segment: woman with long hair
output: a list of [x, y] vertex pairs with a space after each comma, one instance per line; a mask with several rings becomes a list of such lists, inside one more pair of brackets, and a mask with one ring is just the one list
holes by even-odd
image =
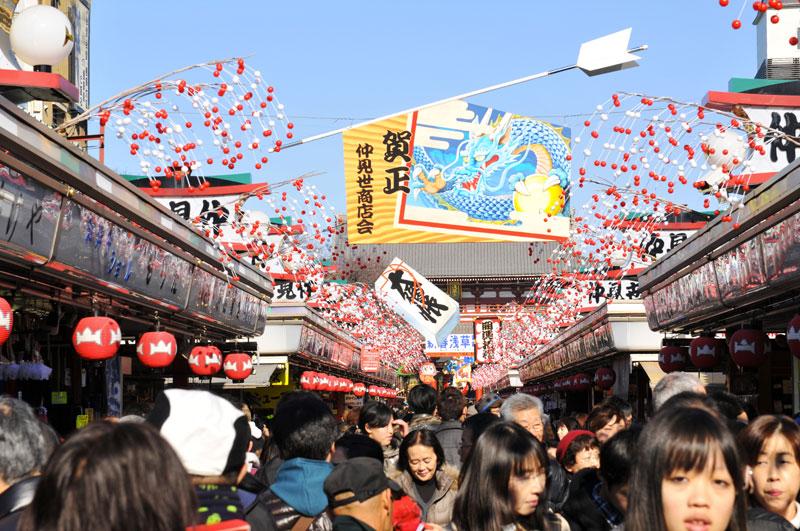
[[446, 525], [451, 521], [454, 501], [457, 489], [458, 471], [453, 467], [446, 465], [444, 451], [434, 432], [429, 429], [423, 428], [409, 432], [400, 445], [397, 468], [390, 478], [397, 482], [406, 494], [416, 502], [422, 511], [421, 520], [434, 526], [425, 528], [432, 529]]
[[480, 437], [472, 450], [470, 457], [462, 469], [459, 481], [460, 486], [455, 499], [453, 514], [453, 527], [459, 531], [546, 530], [569, 529], [562, 517], [549, 512], [546, 506], [547, 492], [547, 469], [549, 462], [545, 449], [529, 432], [512, 422], [503, 421], [491, 425]]
[[104, 421], [92, 424], [73, 435], [57, 450], [46, 467], [32, 502], [23, 515], [18, 529], [22, 531], [78, 531], [100, 529], [108, 531], [183, 531], [194, 523], [196, 502], [190, 480], [176, 453], [155, 428], [145, 423], [113, 423]]
[[757, 418], [739, 433], [738, 440], [743, 453], [748, 472], [752, 507], [748, 514], [748, 522], [762, 521], [773, 515], [778, 515], [790, 523], [794, 529], [800, 528], [800, 504], [796, 501], [800, 490], [800, 428], [790, 417], [778, 415], [766, 415]]
[[626, 531], [685, 531], [695, 529], [707, 531], [746, 531], [744, 485], [737, 444], [732, 434], [718, 416], [705, 409], [686, 407], [671, 407], [661, 410], [644, 429], [640, 438], [638, 452], [634, 462], [629, 490], [629, 503], [624, 525]]

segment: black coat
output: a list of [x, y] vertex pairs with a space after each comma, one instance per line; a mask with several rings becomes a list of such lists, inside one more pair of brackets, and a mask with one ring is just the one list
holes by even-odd
[[0, 531], [11, 531], [16, 530], [18, 522], [23, 510], [33, 501], [36, 489], [39, 483], [39, 477], [32, 477], [17, 482], [0, 495]]
[[795, 528], [785, 519], [779, 515], [765, 510], [765, 509], [756, 506], [747, 511], [747, 527], [748, 531], [795, 531]]

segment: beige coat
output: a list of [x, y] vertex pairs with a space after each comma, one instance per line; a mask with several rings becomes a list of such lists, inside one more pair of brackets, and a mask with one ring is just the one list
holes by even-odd
[[458, 470], [446, 465], [436, 472], [436, 478], [437, 488], [429, 503], [425, 504], [420, 498], [409, 472], [395, 471], [391, 478], [399, 484], [405, 493], [415, 501], [422, 511], [421, 521], [442, 526], [449, 524], [452, 520], [452, 513], [458, 486]]

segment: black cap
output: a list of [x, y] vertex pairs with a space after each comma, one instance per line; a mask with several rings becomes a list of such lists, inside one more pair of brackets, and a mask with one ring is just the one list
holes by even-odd
[[[357, 457], [346, 461], [336, 466], [324, 482], [323, 489], [329, 500], [329, 507], [333, 508], [349, 504], [357, 501], [362, 502], [380, 494], [388, 488], [394, 490], [400, 490], [399, 486], [387, 478], [384, 472], [382, 462], [370, 457]], [[336, 499], [337, 494], [352, 492], [352, 496], [342, 499]]]

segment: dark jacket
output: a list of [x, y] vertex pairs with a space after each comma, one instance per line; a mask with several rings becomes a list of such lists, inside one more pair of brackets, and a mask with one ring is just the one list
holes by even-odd
[[24, 508], [28, 506], [33, 500], [39, 481], [39, 477], [31, 477], [17, 482], [0, 495], [0, 531], [9, 531], [16, 530], [18, 522]]
[[460, 453], [463, 429], [462, 424], [457, 420], [444, 421], [434, 429], [438, 440], [444, 451], [446, 463], [460, 470], [461, 464]]
[[[571, 531], [609, 531], [613, 526], [621, 522], [622, 517], [607, 501], [599, 497], [601, 482], [597, 469], [585, 469], [572, 476], [570, 483], [568, 499], [561, 509], [561, 513], [569, 523]], [[607, 515], [604, 510], [614, 512]]]
[[785, 519], [779, 515], [768, 511], [760, 507], [756, 506], [749, 509], [746, 516], [747, 528], [748, 531], [795, 531], [795, 528]]
[[550, 459], [547, 475], [549, 482], [548, 501], [552, 509], [556, 512], [560, 512], [569, 497], [569, 490], [570, 484], [568, 474], [561, 465], [554, 459]]
[[333, 520], [333, 531], [375, 531], [372, 527], [350, 516], [338, 515]]
[[260, 494], [252, 505], [245, 510], [247, 522], [251, 525], [254, 531], [271, 530], [289, 531], [302, 516], [314, 518], [308, 530], [313, 531], [332, 531], [331, 521], [326, 512], [327, 498], [323, 490], [323, 483], [334, 467], [328, 462], [297, 458], [285, 461], [279, 469], [275, 483], [268, 489]]

